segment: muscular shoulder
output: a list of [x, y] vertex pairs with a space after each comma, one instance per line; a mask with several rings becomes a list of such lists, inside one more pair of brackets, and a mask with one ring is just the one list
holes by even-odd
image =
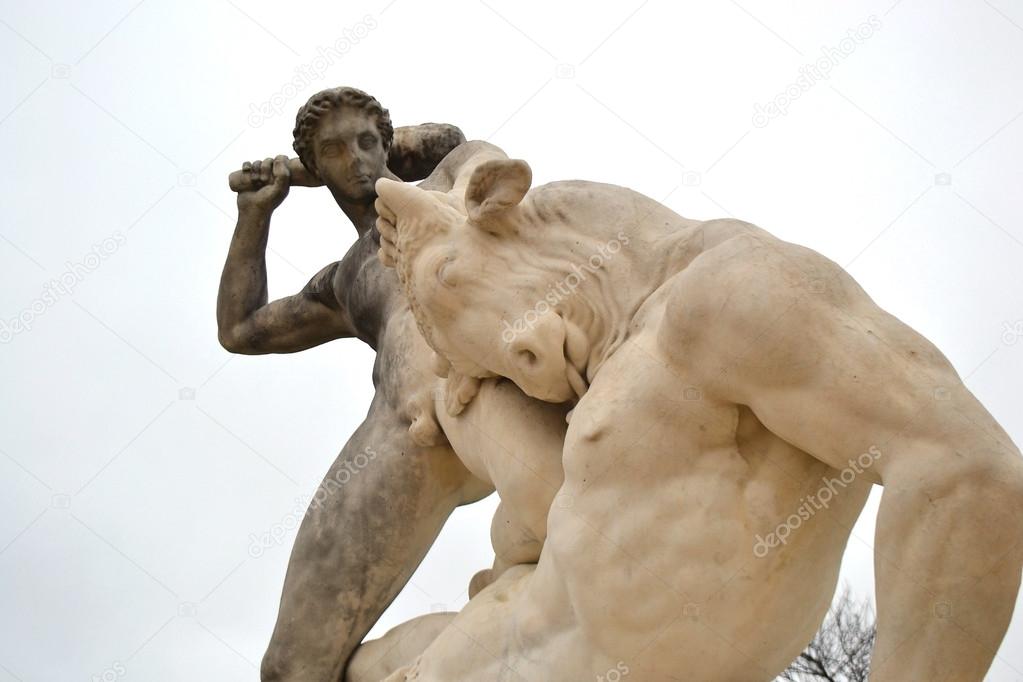
[[949, 363], [925, 338], [877, 306], [848, 273], [833, 261], [810, 249], [776, 239], [765, 232], [735, 236], [706, 251], [673, 280], [658, 341], [664, 349], [691, 362], [697, 360], [709, 376], [728, 377], [729, 383], [784, 386], [806, 384], [837, 363], [877, 366], [906, 359], [943, 371]]
[[[670, 287], [665, 293], [665, 313], [660, 336], [661, 345], [675, 353], [682, 352], [692, 357], [694, 353], [727, 363], [741, 357], [764, 357], [762, 352], [769, 343], [796, 363], [796, 343], [806, 350], [809, 337], [822, 342], [825, 329], [842, 323], [840, 319], [875, 308], [867, 295], [840, 266], [813, 250], [782, 241], [761, 230], [747, 230], [738, 233], [707, 249], [669, 283]], [[804, 354], [798, 356], [798, 362], [807, 362]]]
[[784, 242], [762, 232], [741, 232], [707, 248], [683, 270], [673, 277], [666, 294], [673, 321], [683, 324], [721, 323], [769, 314], [772, 309], [802, 295], [827, 293], [835, 290], [833, 281], [841, 277], [842, 271], [839, 267], [816, 252]]

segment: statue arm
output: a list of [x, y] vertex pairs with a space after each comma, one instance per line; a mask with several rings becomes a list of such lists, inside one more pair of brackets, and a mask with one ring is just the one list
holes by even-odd
[[264, 163], [258, 168], [245, 171], [254, 178], [255, 187], [238, 194], [238, 220], [221, 278], [217, 302], [218, 335], [222, 345], [231, 352], [244, 354], [287, 353], [303, 350], [335, 339], [353, 336], [352, 325], [347, 312], [334, 293], [333, 280], [337, 275], [339, 263], [331, 264], [319, 272], [298, 294], [270, 302], [268, 298], [265, 253], [272, 213], [288, 193], [288, 173], [285, 156], [272, 161], [274, 170], [271, 174]]
[[[243, 169], [230, 174], [229, 184], [238, 194], [238, 221], [221, 280], [217, 306], [218, 327], [221, 344], [231, 352], [249, 354], [297, 352], [335, 339], [355, 336], [354, 327], [333, 286], [339, 263], [334, 263], [317, 274], [300, 293], [272, 302], [267, 301], [265, 254], [271, 215], [284, 199], [293, 183], [316, 184], [297, 160], [280, 157], [244, 164]], [[466, 141], [460, 129], [450, 124], [425, 123], [396, 129], [388, 160], [391, 171], [407, 182], [431, 175], [448, 153]], [[345, 203], [335, 196], [344, 209]]]
[[448, 153], [466, 141], [464, 134], [456, 125], [438, 123], [424, 123], [419, 125], [398, 127], [394, 131], [394, 138], [388, 154], [388, 167], [397, 177], [406, 182], [413, 182], [421, 180], [429, 176]]
[[[991, 663], [1008, 626], [1019, 587], [1023, 530], [1023, 469], [1018, 449], [965, 385], [945, 357], [922, 336], [879, 308], [839, 266], [808, 250], [781, 245], [782, 256], [765, 269], [750, 263], [735, 270], [745, 283], [743, 300], [733, 297], [717, 320], [712, 320], [714, 341], [724, 350], [724, 370], [707, 379], [736, 403], [748, 405], [769, 430], [835, 468], [842, 482], [854, 475], [884, 486], [877, 524], [875, 557], [878, 613], [878, 637], [871, 668], [871, 681], [934, 679], [980, 680]], [[824, 287], [794, 287], [795, 267], [821, 276]], [[732, 275], [718, 270], [716, 282], [720, 287]]]
[[[465, 142], [465, 137], [459, 127], [449, 124], [426, 123], [418, 125], [394, 128], [394, 136], [388, 155], [387, 168], [398, 178], [407, 182], [419, 181], [429, 176], [450, 151]], [[285, 160], [290, 173], [289, 186], [321, 187], [324, 183], [306, 168], [298, 157]], [[258, 180], [242, 169], [229, 174], [228, 185], [233, 192], [249, 191], [259, 186]]]

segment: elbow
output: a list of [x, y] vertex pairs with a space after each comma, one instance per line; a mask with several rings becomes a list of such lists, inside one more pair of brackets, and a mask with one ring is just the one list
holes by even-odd
[[950, 477], [949, 486], [965, 504], [982, 508], [991, 508], [997, 510], [996, 518], [1003, 519], [1019, 531], [1023, 532], [1023, 496], [1023, 474], [1019, 461], [1000, 460], [995, 462], [985, 462], [961, 472], [956, 472]]
[[462, 130], [458, 127], [452, 124], [445, 124], [449, 143], [453, 148], [466, 142], [466, 138]]
[[227, 351], [234, 354], [255, 354], [254, 349], [246, 341], [243, 334], [235, 327], [229, 327], [221, 326], [218, 330], [218, 339], [221, 346]]
[[1008, 455], [992, 465], [981, 470], [972, 482], [978, 495], [982, 495], [988, 498], [1011, 516], [1014, 523], [1019, 532], [1023, 532], [1023, 464], [1017, 451], [1014, 455]]
[[241, 346], [237, 337], [228, 331], [221, 329], [218, 334], [218, 341], [223, 349], [231, 353], [241, 353]]
[[900, 470], [901, 476], [893, 481], [895, 489], [921, 496], [929, 506], [942, 505], [969, 509], [986, 516], [983, 510], [998, 511], [993, 515], [1023, 530], [1019, 524], [1023, 523], [1023, 462], [1017, 452], [1000, 449], [968, 452], [954, 451], [939, 459], [917, 463], [915, 470]]

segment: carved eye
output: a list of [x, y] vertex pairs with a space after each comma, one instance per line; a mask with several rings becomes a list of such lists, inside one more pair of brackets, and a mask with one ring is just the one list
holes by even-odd
[[361, 149], [366, 150], [372, 149], [376, 143], [376, 137], [369, 133], [363, 133], [359, 138], [359, 145]]

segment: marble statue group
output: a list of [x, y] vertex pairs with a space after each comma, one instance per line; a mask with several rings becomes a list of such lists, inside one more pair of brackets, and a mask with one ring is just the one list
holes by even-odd
[[[262, 681], [428, 682], [633, 680], [770, 681], [784, 669], [812, 638], [832, 601], [845, 544], [873, 484], [883, 486], [875, 543], [877, 638], [871, 666], [872, 681], [982, 680], [1012, 618], [1023, 562], [1023, 462], [1016, 447], [932, 343], [877, 306], [841, 266], [739, 219], [686, 219], [636, 190], [575, 179], [534, 186], [529, 164], [443, 123], [393, 128], [388, 110], [362, 90], [344, 86], [317, 93], [297, 112], [292, 157], [248, 161], [230, 177], [239, 211], [219, 290], [217, 313], [220, 343], [232, 353], [293, 353], [337, 339], [356, 337], [375, 349], [374, 395], [368, 414], [333, 462], [296, 535], [275, 627], [260, 670]], [[497, 492], [500, 502], [492, 522], [493, 565], [476, 572], [461, 612], [424, 614], [371, 641], [364, 638], [421, 562], [452, 510]], [[355, 229], [353, 245], [293, 296], [268, 301], [265, 253], [272, 216], [293, 185], [326, 188]], [[358, 461], [360, 475], [340, 477]]]

